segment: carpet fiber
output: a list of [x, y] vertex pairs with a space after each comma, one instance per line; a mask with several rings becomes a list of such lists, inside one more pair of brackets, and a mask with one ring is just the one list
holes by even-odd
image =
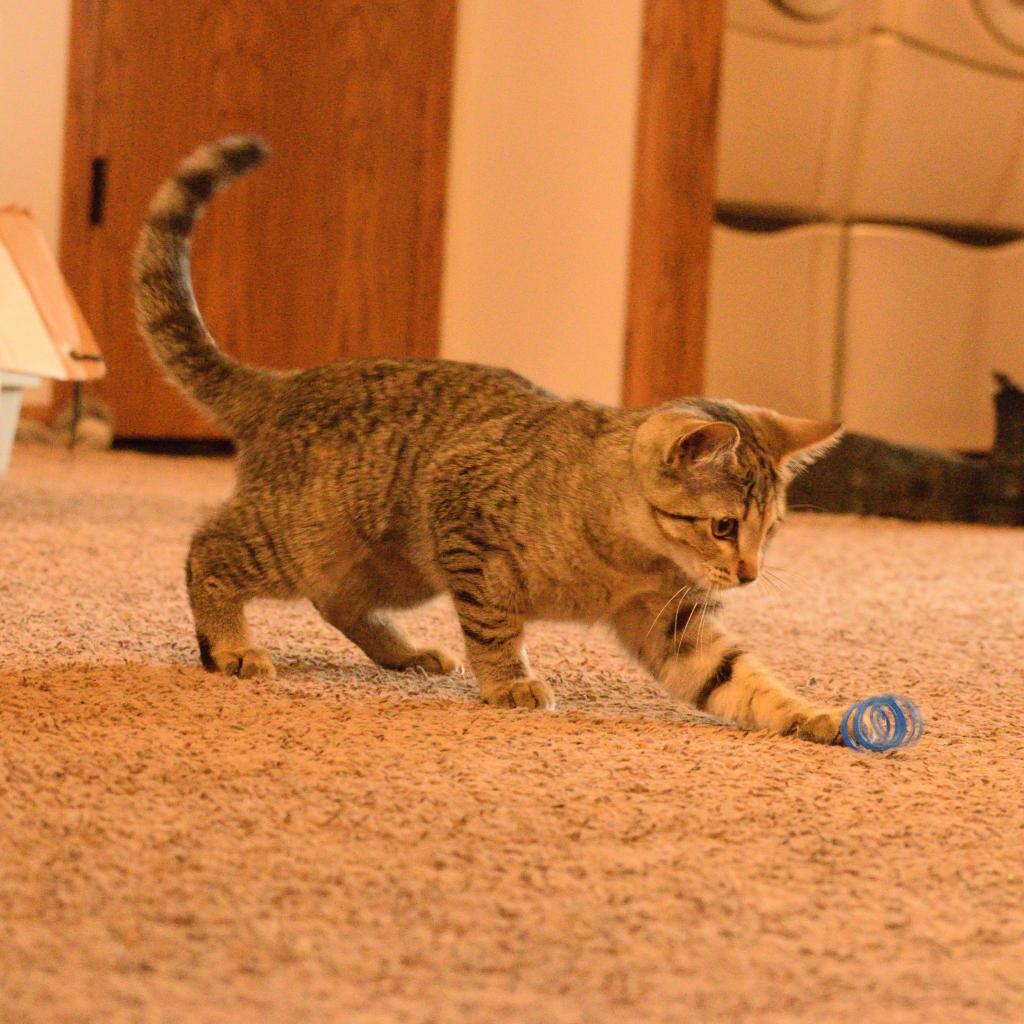
[[[470, 677], [430, 678], [379, 671], [305, 605], [257, 605], [252, 617], [256, 635], [276, 657], [280, 679], [252, 684], [199, 670], [183, 587], [183, 559], [192, 525], [231, 488], [229, 461], [19, 447], [0, 492], [4, 564], [0, 577], [0, 1018], [5, 1024], [108, 1021], [525, 1022], [1019, 1022], [1024, 1020], [1024, 596], [1024, 531], [792, 515], [772, 554], [788, 585], [778, 592], [761, 582], [729, 603], [728, 622], [789, 680], [824, 699], [844, 701], [894, 689], [914, 697], [927, 719], [920, 746], [880, 757], [732, 729], [668, 702], [599, 630], [537, 624], [528, 634], [533, 665], [554, 682], [560, 705], [554, 713], [502, 711], [479, 704]], [[404, 617], [413, 635], [459, 645], [450, 605], [442, 601]]]

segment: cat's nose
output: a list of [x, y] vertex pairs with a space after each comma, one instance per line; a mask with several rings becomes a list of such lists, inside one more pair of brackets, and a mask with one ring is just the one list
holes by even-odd
[[740, 585], [746, 585], [756, 580], [758, 574], [756, 566], [753, 566], [745, 561], [740, 561], [737, 570], [737, 574]]

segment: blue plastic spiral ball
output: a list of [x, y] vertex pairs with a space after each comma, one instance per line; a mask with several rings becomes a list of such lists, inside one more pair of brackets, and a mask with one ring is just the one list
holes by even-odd
[[844, 714], [841, 724], [841, 735], [846, 746], [859, 751], [883, 752], [892, 749], [911, 746], [919, 740], [923, 731], [923, 721], [919, 710], [910, 698], [887, 694], [867, 698], [851, 705]]

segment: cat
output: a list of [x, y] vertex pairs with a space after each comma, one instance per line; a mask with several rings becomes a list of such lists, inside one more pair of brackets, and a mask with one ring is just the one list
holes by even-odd
[[713, 620], [722, 592], [756, 579], [769, 541], [784, 518], [786, 485], [794, 474], [837, 442], [841, 426], [724, 401], [685, 398], [653, 409], [625, 410], [556, 397], [511, 371], [440, 360], [361, 358], [302, 371], [270, 371], [243, 365], [215, 346], [197, 308], [189, 268], [190, 235], [197, 217], [214, 192], [267, 157], [262, 141], [240, 135], [197, 149], [155, 193], [133, 261], [137, 319], [141, 333], [173, 381], [235, 437], [238, 450], [235, 494], [193, 534], [185, 577], [203, 667], [245, 678], [273, 677], [272, 659], [251, 637], [243, 610], [251, 598], [309, 599], [324, 619], [386, 669], [448, 673], [457, 663], [443, 649], [415, 648], [387, 614], [447, 592], [455, 604], [467, 656], [485, 702], [511, 708], [553, 708], [555, 700], [550, 684], [531, 670], [523, 640], [524, 622], [538, 618], [608, 623], [625, 648], [676, 698], [728, 722], [824, 743], [839, 742], [842, 709], [814, 704], [788, 689]]

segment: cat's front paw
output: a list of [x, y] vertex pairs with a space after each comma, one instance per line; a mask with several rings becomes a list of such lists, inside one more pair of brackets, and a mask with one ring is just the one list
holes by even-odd
[[792, 731], [794, 735], [803, 740], [829, 745], [834, 745], [842, 742], [841, 731], [842, 710], [824, 709], [816, 709], [802, 715], [796, 720]]
[[258, 647], [247, 647], [243, 648], [215, 648], [211, 650], [210, 655], [215, 670], [231, 676], [247, 679], [273, 679], [276, 674], [271, 658], [266, 650]]
[[446, 675], [459, 667], [459, 662], [441, 649], [432, 648], [417, 651], [414, 655], [410, 657], [404, 667], [406, 669], [418, 669], [429, 674]]
[[517, 708], [551, 710], [555, 705], [554, 694], [550, 686], [543, 681], [529, 677], [524, 677], [512, 680], [489, 684], [482, 687], [482, 695], [485, 702], [496, 706]]

